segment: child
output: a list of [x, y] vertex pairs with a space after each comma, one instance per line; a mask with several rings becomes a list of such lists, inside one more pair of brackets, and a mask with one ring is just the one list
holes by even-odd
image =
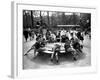
[[32, 49], [29, 49], [25, 55], [27, 55], [33, 48], [34, 50], [34, 58], [36, 56], [36, 52], [38, 52], [39, 48], [40, 50], [41, 44], [39, 38], [37, 38], [35, 44], [30, 48]]
[[55, 56], [56, 58], [57, 64], [59, 60], [58, 59], [58, 55], [60, 52], [60, 48], [61, 46], [57, 44], [56, 44], [53, 50], [54, 50], [54, 52], [51, 56], [51, 60], [52, 62]]

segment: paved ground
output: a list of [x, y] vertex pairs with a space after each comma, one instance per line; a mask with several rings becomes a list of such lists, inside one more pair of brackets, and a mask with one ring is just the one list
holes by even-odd
[[[80, 53], [77, 61], [73, 61], [72, 56], [72, 54], [66, 54], [68, 55], [62, 54], [60, 54], [59, 63], [57, 64], [54, 62], [53, 64], [50, 60], [50, 54], [42, 54], [42, 53], [38, 55], [34, 60], [33, 56], [34, 57], [33, 51], [34, 53], [34, 50], [30, 51], [28, 55], [27, 56], [23, 56], [23, 64], [24, 62], [23, 67], [25, 69], [32, 69], [45, 68], [43, 69], [48, 68], [57, 68], [62, 67], [60, 68], [65, 67], [70, 67], [85, 66], [90, 66], [91, 64], [91, 41], [87, 38], [89, 37], [85, 37], [85, 39], [83, 43], [84, 45], [83, 52], [81, 55]], [[24, 55], [26, 51], [27, 53], [27, 49], [28, 51], [34, 43], [35, 42], [33, 39], [32, 41], [24, 42], [23, 46], [24, 44], [24, 53], [23, 53]]]

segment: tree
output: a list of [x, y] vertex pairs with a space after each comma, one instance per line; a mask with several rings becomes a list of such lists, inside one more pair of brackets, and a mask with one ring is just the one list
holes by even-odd
[[66, 25], [66, 17], [64, 11], [62, 14], [62, 25]]
[[91, 29], [91, 14], [87, 13], [81, 13], [80, 16], [80, 26], [81, 26], [83, 30]]
[[34, 15], [33, 17], [33, 11], [31, 11], [31, 15], [32, 25], [31, 29], [32, 28], [34, 27], [34, 17], [33, 19]]
[[49, 15], [49, 11], [47, 11], [47, 15], [48, 25], [50, 28], [50, 22]]

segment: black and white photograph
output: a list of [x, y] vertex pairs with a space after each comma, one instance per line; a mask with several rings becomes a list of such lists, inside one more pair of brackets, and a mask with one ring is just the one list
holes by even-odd
[[23, 68], [24, 70], [31, 69], [40, 69], [63, 68], [74, 67], [78, 67], [91, 66], [91, 13], [72, 12], [53, 11], [39, 10], [23, 10], [22, 14], [23, 16]]

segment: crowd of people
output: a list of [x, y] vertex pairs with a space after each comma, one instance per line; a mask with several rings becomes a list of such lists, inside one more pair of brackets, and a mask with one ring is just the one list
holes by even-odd
[[[83, 32], [75, 30], [66, 30], [64, 29], [52, 31], [53, 30], [46, 29], [45, 33], [44, 31], [35, 32], [29, 31], [24, 31], [24, 35], [26, 42], [28, 38], [29, 35], [31, 40], [34, 39], [36, 41], [31, 48], [32, 49], [29, 49], [25, 55], [27, 55], [30, 50], [34, 49], [34, 56], [36, 56], [36, 53], [39, 52], [39, 51], [43, 46], [44, 48], [47, 43], [59, 43], [57, 42], [61, 43], [65, 43], [64, 44], [65, 53], [71, 52], [73, 55], [73, 59], [76, 60], [77, 60], [77, 53], [82, 53], [82, 49], [83, 47], [82, 42], [83, 44], [85, 32]], [[60, 53], [60, 48], [61, 46], [57, 44], [56, 44], [54, 48], [53, 47], [53, 52], [54, 52], [51, 56], [51, 61], [55, 60], [54, 59], [55, 56], [57, 62], [59, 62], [58, 54]]]

